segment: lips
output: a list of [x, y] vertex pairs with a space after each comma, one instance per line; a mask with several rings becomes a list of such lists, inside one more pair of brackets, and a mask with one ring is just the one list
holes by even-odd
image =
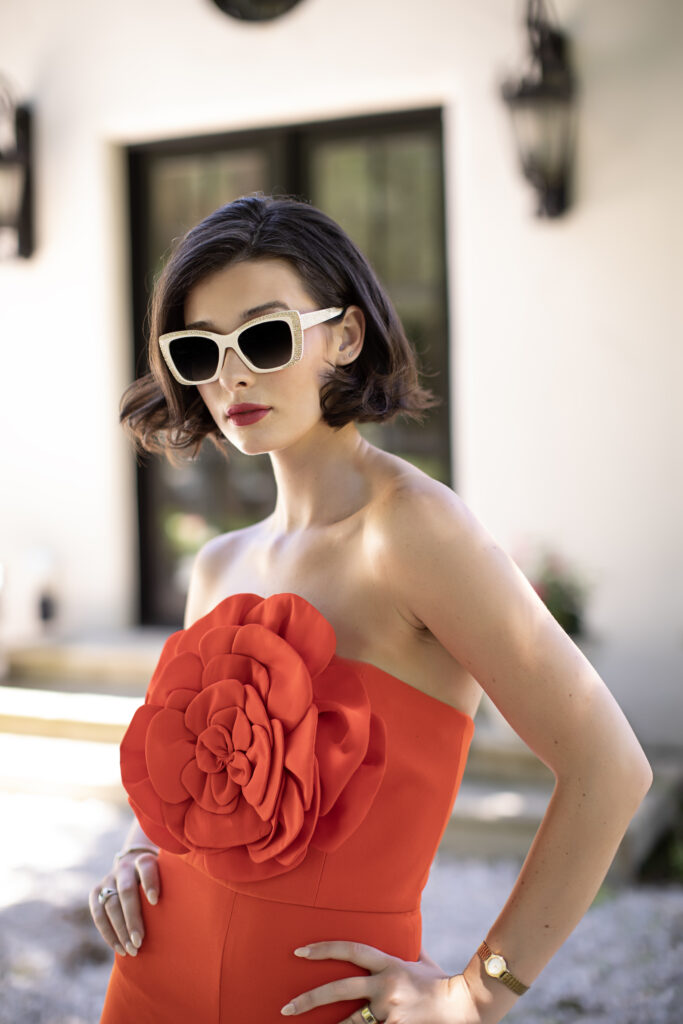
[[240, 426], [245, 426], [256, 422], [263, 418], [270, 411], [270, 407], [251, 403], [245, 403], [228, 407], [227, 416], [231, 423]]

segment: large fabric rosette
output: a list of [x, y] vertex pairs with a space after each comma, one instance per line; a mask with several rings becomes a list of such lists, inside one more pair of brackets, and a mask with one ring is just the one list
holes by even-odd
[[372, 713], [364, 684], [352, 665], [335, 657], [336, 639], [331, 625], [311, 604], [296, 595], [280, 594], [265, 599], [246, 593], [228, 598], [189, 628], [173, 634], [166, 642], [143, 704], [136, 712], [121, 743], [121, 773], [130, 803], [145, 833], [167, 851], [193, 854], [192, 860], [217, 879], [240, 881], [264, 879], [292, 870], [305, 858], [309, 846], [328, 852], [338, 848], [364, 820], [380, 784], [386, 764], [384, 723]]

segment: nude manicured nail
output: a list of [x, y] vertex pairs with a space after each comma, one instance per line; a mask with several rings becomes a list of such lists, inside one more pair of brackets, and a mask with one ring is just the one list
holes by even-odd
[[129, 955], [133, 956], [137, 956], [137, 950], [132, 943], [126, 943], [126, 951]]
[[310, 955], [310, 951], [309, 947], [305, 946], [303, 947], [299, 947], [294, 950], [294, 955], [301, 957], [307, 957]]
[[287, 1003], [281, 1010], [281, 1015], [291, 1015], [295, 1013], [295, 1007], [293, 1003]]
[[138, 931], [133, 931], [131, 934], [131, 940], [133, 944], [136, 948], [140, 947], [142, 943], [142, 937]]
[[125, 956], [127, 954], [126, 953], [122, 946], [118, 944], [116, 944], [114, 948], [116, 953], [121, 956]]
[[155, 905], [158, 900], [158, 894], [156, 890], [152, 889], [147, 892], [147, 898], [150, 904]]

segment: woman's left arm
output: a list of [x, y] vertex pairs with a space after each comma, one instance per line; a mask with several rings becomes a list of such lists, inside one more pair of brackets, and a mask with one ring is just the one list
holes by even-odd
[[[626, 718], [597, 673], [550, 614], [523, 575], [455, 495], [442, 491], [436, 495], [409, 493], [393, 503], [393, 545], [399, 542], [402, 557], [386, 563], [397, 595], [409, 610], [479, 683], [517, 733], [556, 776], [552, 799], [509, 899], [485, 938], [490, 949], [504, 955], [513, 974], [527, 985], [532, 982], [588, 909], [605, 875], [629, 823], [652, 781], [651, 769]], [[476, 953], [463, 974], [485, 1021], [498, 1022], [517, 997], [498, 981], [488, 977]]]
[[[401, 617], [430, 632], [479, 683], [517, 733], [556, 776], [553, 796], [509, 899], [484, 939], [492, 951], [504, 955], [510, 972], [529, 986], [589, 908], [631, 819], [651, 783], [651, 769], [628, 722], [597, 673], [550, 614], [523, 575], [453, 492], [431, 482], [393, 494], [368, 544], [376, 572], [381, 574], [383, 591], [392, 594]], [[283, 1011], [286, 1015], [304, 1013], [315, 1006], [353, 998], [368, 998], [372, 1012], [384, 1020], [423, 1024], [498, 1024], [518, 998], [507, 986], [486, 974], [476, 951], [462, 974], [449, 979], [423, 952], [418, 964], [406, 963], [373, 948], [353, 943], [334, 941], [314, 944], [298, 955], [347, 960], [369, 971], [369, 976], [344, 979], [298, 996]], [[342, 1023], [361, 1024], [358, 1010]]]

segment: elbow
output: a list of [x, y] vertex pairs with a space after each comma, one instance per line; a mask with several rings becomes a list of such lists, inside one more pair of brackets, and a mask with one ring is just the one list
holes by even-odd
[[589, 752], [584, 748], [581, 758], [561, 774], [555, 773], [557, 781], [580, 786], [583, 792], [586, 782], [596, 798], [600, 793], [614, 810], [624, 816], [625, 821], [630, 820], [644, 799], [653, 782], [653, 773], [651, 765], [635, 735], [631, 732], [622, 736], [618, 742], [595, 744]]
[[628, 755], [621, 759], [620, 770], [620, 792], [629, 805], [630, 812], [634, 813], [643, 801], [653, 782], [653, 771], [649, 761], [640, 745], [636, 743], [634, 750], [629, 751]]
[[640, 803], [651, 787], [653, 780], [653, 770], [649, 761], [641, 748], [639, 751], [639, 757], [635, 759], [634, 770], [634, 788], [639, 795], [638, 802]]

